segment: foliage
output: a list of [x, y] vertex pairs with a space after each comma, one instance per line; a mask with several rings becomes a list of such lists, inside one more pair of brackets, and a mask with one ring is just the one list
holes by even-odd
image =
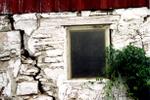
[[103, 96], [104, 99], [102, 100], [117, 100], [115, 99], [119, 98], [119, 94], [122, 93], [126, 94], [126, 85], [125, 87], [124, 82], [121, 77], [118, 77], [118, 79], [111, 81], [113, 80], [108, 80], [105, 85], [104, 88], [105, 93], [104, 91], [104, 98]]
[[146, 55], [145, 51], [141, 48], [136, 47], [132, 45], [128, 45], [128, 46], [124, 48], [121, 50], [115, 50], [111, 45], [108, 49], [107, 47], [107, 62], [106, 73], [107, 77], [111, 79], [111, 80], [115, 80], [121, 76], [121, 77], [125, 82], [126, 85], [127, 83], [129, 95], [135, 98], [136, 99], [144, 100], [145, 97], [145, 99], [150, 98], [150, 58], [146, 56]]

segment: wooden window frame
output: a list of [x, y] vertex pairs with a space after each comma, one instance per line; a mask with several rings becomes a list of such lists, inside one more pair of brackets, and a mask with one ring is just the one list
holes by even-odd
[[68, 80], [73, 79], [90, 79], [88, 78], [72, 78], [71, 67], [71, 50], [70, 47], [71, 49], [70, 31], [76, 31], [80, 30], [78, 31], [87, 30], [103, 30], [101, 29], [105, 30], [105, 47], [109, 46], [110, 44], [110, 42], [111, 38], [110, 40], [111, 35], [110, 37], [111, 33], [110, 35], [109, 25], [81, 25], [79, 26], [71, 26], [67, 27], [66, 32], [67, 32], [66, 37], [67, 38], [66, 45], [66, 57], [67, 71], [67, 78]]

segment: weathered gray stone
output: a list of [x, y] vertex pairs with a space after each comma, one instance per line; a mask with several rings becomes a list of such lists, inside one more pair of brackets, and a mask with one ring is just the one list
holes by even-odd
[[30, 76], [20, 75], [22, 76], [18, 76], [16, 79], [16, 82], [19, 83], [27, 81], [34, 81], [34, 78]]
[[5, 16], [0, 16], [0, 31], [10, 31], [11, 29], [11, 24], [9, 19], [7, 15], [3, 15]]
[[54, 93], [55, 91], [56, 93], [56, 88], [57, 88], [55, 84], [51, 82], [40, 82], [42, 83], [42, 87], [44, 91], [50, 91]]
[[3, 94], [10, 97], [15, 95], [15, 91], [16, 85], [13, 75], [13, 68], [9, 67], [8, 67], [6, 72], [7, 74], [7, 78], [8, 82], [6, 86], [5, 87], [4, 92], [3, 90]]
[[21, 49], [20, 51], [21, 47], [21, 41], [20, 32], [18, 31], [11, 31], [7, 32], [0, 32], [0, 57], [2, 58], [11, 56], [11, 53], [13, 53], [13, 56], [14, 54], [15, 53], [11, 51], [13, 50], [14, 51], [14, 50], [17, 52], [15, 52], [17, 56], [20, 55]]
[[36, 64], [36, 62], [30, 58], [25, 58], [27, 57], [22, 56], [22, 63], [25, 64], [32, 64], [32, 65]]
[[20, 69], [21, 64], [21, 60], [19, 59], [18, 59], [14, 62], [13, 69], [14, 67], [13, 71], [14, 77], [17, 77]]
[[34, 65], [26, 64], [22, 64], [20, 70], [20, 74], [25, 75], [36, 75], [34, 74], [38, 73], [39, 69], [33, 66]]
[[34, 81], [36, 82], [24, 82], [18, 83], [17, 90], [17, 95], [23, 95], [36, 94], [38, 93], [38, 82]]
[[7, 61], [11, 59], [10, 56], [3, 56], [5, 57], [1, 57], [0, 60], [3, 61]]
[[5, 71], [0, 71], [0, 90], [3, 90], [1, 89], [6, 87], [8, 83], [8, 79], [7, 75]]

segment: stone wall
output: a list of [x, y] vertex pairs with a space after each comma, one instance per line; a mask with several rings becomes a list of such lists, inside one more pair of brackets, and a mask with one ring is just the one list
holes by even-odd
[[[2, 15], [0, 17], [0, 93], [1, 97], [10, 97], [15, 100], [104, 100], [104, 95], [105, 93], [104, 88], [107, 80], [105, 79], [100, 81], [92, 80], [67, 80], [66, 49], [66, 26], [77, 25], [109, 24], [112, 38], [112, 42], [116, 48], [121, 48], [131, 43], [135, 45], [140, 47], [144, 47], [148, 55], [150, 55], [150, 27], [150, 10], [146, 8], [136, 8], [132, 9], [121, 9], [115, 10], [111, 12], [93, 11], [82, 11], [81, 13], [75, 12], [49, 13], [42, 13], [44, 14], [34, 13], [30, 14]], [[121, 91], [120, 88], [113, 93], [116, 100], [129, 100], [126, 96], [126, 91]]]

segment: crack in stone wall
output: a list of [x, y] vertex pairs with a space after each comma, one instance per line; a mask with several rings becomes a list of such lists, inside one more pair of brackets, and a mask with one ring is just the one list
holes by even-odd
[[50, 100], [55, 100], [55, 97], [51, 96], [46, 96], [43, 90], [41, 82], [37, 77], [41, 72], [41, 68], [37, 66], [37, 59], [33, 56], [31, 56], [25, 48], [24, 37], [25, 35], [24, 30], [18, 29], [16, 30], [14, 27], [14, 21], [12, 17], [12, 15], [8, 15], [4, 16], [0, 16], [0, 31], [1, 29], [0, 36], [1, 41], [0, 44], [0, 72], [1, 70], [0, 77], [0, 88], [1, 92], [0, 96], [2, 100], [8, 99], [13, 100], [20, 100], [33, 98], [41, 100], [44, 98]]

